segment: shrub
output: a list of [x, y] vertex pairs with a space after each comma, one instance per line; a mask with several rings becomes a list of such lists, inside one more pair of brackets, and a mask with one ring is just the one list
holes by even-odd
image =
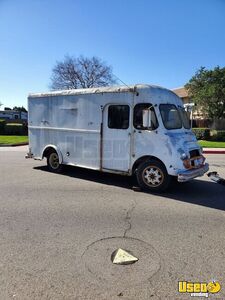
[[225, 130], [211, 130], [207, 128], [194, 128], [192, 129], [195, 134], [197, 139], [200, 140], [205, 140], [218, 141], [225, 142]]
[[206, 128], [194, 128], [192, 129], [194, 133], [196, 136], [197, 140], [209, 140], [210, 138], [210, 129]]
[[6, 123], [5, 120], [0, 120], [0, 134], [4, 134], [5, 126]]
[[219, 130], [221, 131], [214, 130], [213, 129], [212, 134], [211, 140], [216, 141], [218, 141], [225, 142], [225, 130]]
[[27, 127], [22, 124], [14, 123], [9, 123], [5, 125], [4, 134], [7, 135], [27, 135]]

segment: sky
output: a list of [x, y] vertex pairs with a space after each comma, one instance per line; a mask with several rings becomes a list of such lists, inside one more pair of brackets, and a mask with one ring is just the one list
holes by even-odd
[[77, 56], [81, 55], [89, 57], [96, 56], [112, 66], [114, 74], [127, 84], [144, 83], [154, 84], [170, 88], [182, 87], [189, 80], [200, 67], [212, 68], [216, 66], [225, 67], [225, 0], [66, 0], [0, 0], [0, 101], [4, 107], [23, 106], [27, 107], [27, 95], [32, 92], [43, 92], [49, 90], [50, 80], [52, 69], [57, 61], [63, 60], [65, 55]]

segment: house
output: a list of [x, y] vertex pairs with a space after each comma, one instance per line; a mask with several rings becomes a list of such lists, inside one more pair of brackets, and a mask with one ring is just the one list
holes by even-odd
[[28, 117], [28, 113], [26, 112], [7, 109], [3, 110], [0, 110], [0, 119], [13, 120], [22, 120], [27, 121]]
[[184, 104], [192, 102], [191, 101], [191, 100], [189, 96], [188, 97], [188, 93], [187, 91], [184, 87], [181, 87], [177, 88], [171, 90], [177, 95], [183, 100]]
[[[193, 102], [189, 95], [188, 94], [187, 89], [186, 91], [185, 87], [179, 87], [171, 90], [183, 100], [184, 104], [191, 103]], [[195, 107], [193, 110], [193, 120], [205, 120], [205, 118], [200, 108], [196, 109]]]
[[[192, 113], [193, 123], [193, 127], [205, 127], [218, 130], [225, 130], [225, 120], [223, 119], [217, 119], [211, 120], [207, 118], [207, 115], [204, 115], [201, 110], [201, 107], [197, 106], [194, 106]], [[179, 87], [171, 90], [176, 94], [183, 100], [184, 104], [188, 103], [192, 103], [193, 101], [189, 95], [185, 87]]]

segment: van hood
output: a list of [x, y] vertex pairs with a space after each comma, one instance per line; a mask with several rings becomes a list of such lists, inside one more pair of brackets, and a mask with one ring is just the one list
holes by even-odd
[[199, 149], [201, 148], [197, 142], [197, 141], [196, 137], [192, 131], [184, 131], [182, 132], [167, 132], [166, 134], [169, 138], [172, 145], [180, 154], [184, 153], [188, 154], [190, 150]]

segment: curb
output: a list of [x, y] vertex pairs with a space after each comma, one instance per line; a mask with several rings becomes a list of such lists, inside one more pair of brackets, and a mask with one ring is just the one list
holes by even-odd
[[208, 149], [210, 150], [203, 150], [203, 154], [225, 154], [225, 150], [212, 150]]
[[12, 147], [21, 146], [28, 145], [28, 143], [26, 142], [22, 143], [12, 144], [0, 144], [0, 147]]

